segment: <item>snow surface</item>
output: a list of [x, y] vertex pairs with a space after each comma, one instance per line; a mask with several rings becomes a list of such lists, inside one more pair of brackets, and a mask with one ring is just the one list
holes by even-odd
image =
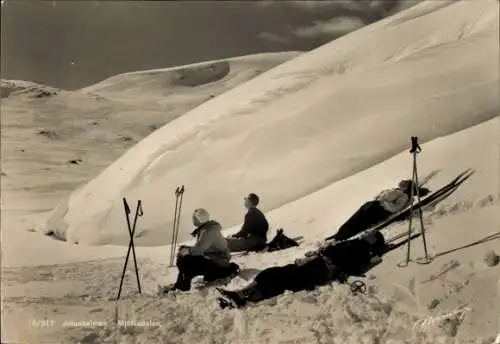
[[[17, 251], [21, 247], [25, 248], [32, 235], [25, 233], [24, 229], [43, 228], [37, 224], [40, 216], [33, 216], [33, 210], [38, 215], [50, 210], [67, 197], [72, 191], [88, 182], [138, 141], [187, 111], [250, 79], [276, 65], [286, 61], [299, 54], [294, 52], [253, 55], [153, 71], [144, 71], [119, 75], [82, 90], [70, 92], [31, 82], [14, 80], [1, 80], [2, 164], [2, 211], [9, 211], [9, 217], [2, 217], [3, 240], [10, 242], [4, 253], [4, 263], [24, 264], [18, 259]], [[204, 75], [206, 83], [191, 87], [179, 87], [166, 82], [179, 72], [186, 73], [195, 81], [199, 73]], [[227, 75], [212, 75], [203, 71], [214, 64], [221, 64], [229, 68]], [[156, 82], [155, 90], [144, 81], [146, 77]], [[23, 226], [23, 232], [16, 230], [19, 226]], [[136, 88], [129, 89], [135, 81]], [[10, 260], [11, 252], [16, 259]], [[137, 82], [138, 77], [144, 82]], [[37, 246], [37, 239], [32, 246]]]
[[233, 88], [238, 85], [253, 78], [266, 71], [290, 59], [299, 56], [300, 52], [283, 52], [281, 53], [268, 53], [251, 55], [222, 60], [209, 61], [176, 67], [141, 71], [126, 73], [111, 77], [97, 84], [82, 89], [82, 91], [94, 93], [124, 100], [129, 100], [135, 103], [142, 102], [152, 105], [161, 105], [173, 107], [180, 106], [185, 107], [186, 99], [193, 98], [210, 97], [220, 93], [219, 89], [225, 90]]
[[[182, 184], [187, 186], [181, 223], [180, 238], [185, 239], [190, 231], [190, 209], [204, 207], [226, 227], [237, 225], [243, 217], [242, 197], [252, 191], [262, 196], [262, 208], [267, 211], [280, 207], [384, 160], [405, 148], [411, 135], [418, 135], [423, 142], [469, 127], [498, 115], [499, 99], [498, 38], [498, 1], [461, 1], [445, 7], [439, 2], [426, 3], [361, 29], [308, 53], [295, 58], [253, 79], [190, 111], [139, 142], [88, 184], [73, 193], [68, 201], [61, 204], [46, 226], [69, 241], [84, 244], [125, 243], [128, 234], [123, 230], [122, 196], [134, 201], [141, 198], [147, 215], [141, 219], [139, 245], [163, 245], [168, 243], [173, 215], [175, 186]], [[438, 8], [429, 14], [431, 5]]]
[[[170, 283], [175, 279], [176, 269], [168, 267], [168, 247], [137, 247], [143, 296], [137, 295], [132, 265], [130, 263], [121, 302], [114, 302], [123, 259], [110, 258], [80, 263], [50, 265], [4, 270], [5, 329], [9, 339], [36, 343], [38, 338], [71, 343], [90, 338], [99, 343], [325, 343], [492, 343], [497, 330], [498, 312], [500, 308], [498, 267], [486, 268], [482, 261], [483, 253], [490, 249], [499, 249], [499, 159], [498, 132], [500, 123], [498, 117], [466, 130], [426, 143], [419, 158], [422, 174], [443, 168], [428, 184], [432, 189], [440, 186], [468, 167], [476, 168], [477, 173], [455, 193], [424, 216], [431, 254], [436, 257], [431, 265], [412, 265], [405, 269], [395, 267], [404, 257], [404, 248], [391, 253], [368, 277], [369, 295], [352, 296], [345, 287], [334, 285], [320, 288], [313, 292], [289, 293], [241, 311], [235, 310], [222, 311], [218, 309], [215, 292], [211, 289], [176, 294], [160, 299], [155, 297], [156, 285]], [[379, 187], [390, 185], [408, 170], [410, 163], [409, 154], [403, 151], [395, 157], [269, 214], [273, 222], [286, 221], [294, 224], [289, 234], [302, 233], [307, 239], [300, 247], [278, 252], [237, 257], [235, 261], [252, 276], [253, 270], [288, 263], [317, 246], [317, 240], [331, 233], [337, 220], [341, 221], [378, 189], [373, 181], [381, 181]], [[445, 253], [484, 238], [496, 233], [496, 239], [450, 253]], [[405, 223], [390, 227], [385, 234], [390, 237], [406, 229]], [[422, 243], [418, 240], [413, 243], [413, 258], [422, 257]], [[51, 326], [27, 324], [31, 320], [49, 319]], [[247, 284], [246, 280], [235, 278], [229, 287], [236, 288]], [[436, 308], [429, 310], [428, 305], [434, 300], [440, 301]], [[73, 327], [64, 322], [77, 322]]]
[[[44, 175], [39, 171], [44, 159], [56, 166], [73, 151], [92, 149], [103, 152], [103, 144], [112, 142], [102, 129], [103, 140], [84, 144], [64, 138], [56, 145], [49, 129], [38, 139], [31, 134], [49, 121], [63, 133], [71, 126], [42, 112], [42, 103], [52, 107], [55, 116], [69, 109], [71, 114], [109, 113], [117, 118], [124, 106], [137, 106], [126, 122], [140, 127], [145, 119], [136, 116], [150, 94], [161, 103], [160, 81], [141, 76], [144, 90], [135, 105], [130, 94], [134, 86], [124, 75], [95, 86], [104, 96], [87, 91], [59, 94], [33, 100], [29, 92], [9, 95], [2, 103], [2, 119], [9, 129], [2, 138], [7, 144], [7, 163], [2, 159], [2, 342], [57, 343], [434, 343], [493, 343], [500, 327], [499, 266], [487, 268], [483, 261], [484, 252], [492, 248], [500, 254], [500, 176], [498, 34], [498, 1], [482, 0], [455, 2], [428, 1], [287, 62], [215, 98], [171, 122], [136, 145], [92, 181], [77, 190], [53, 212], [46, 229], [55, 229], [71, 242], [67, 243], [26, 231], [34, 217], [66, 196], [69, 188], [93, 177], [97, 171], [82, 163], [53, 168]], [[183, 230], [191, 229], [187, 220], [193, 207], [204, 206], [233, 233], [243, 217], [241, 199], [249, 190], [261, 193], [272, 227], [284, 226], [286, 234], [305, 236], [301, 247], [277, 252], [234, 257], [250, 276], [267, 267], [289, 263], [320, 244], [322, 238], [333, 233], [363, 202], [410, 174], [411, 160], [407, 150], [409, 135], [419, 135], [423, 142], [419, 162], [420, 176], [439, 170], [428, 187], [436, 189], [469, 167], [477, 171], [457, 192], [424, 214], [433, 263], [400, 269], [396, 265], [404, 258], [405, 247], [391, 253], [368, 275], [369, 294], [352, 296], [344, 286], [331, 285], [309, 293], [289, 293], [245, 310], [218, 310], [213, 289], [195, 290], [162, 298], [155, 297], [156, 286], [174, 281], [177, 269], [168, 267], [170, 250], [167, 243], [169, 236], [173, 188], [182, 183], [187, 186]], [[136, 295], [134, 274], [130, 263], [121, 301], [114, 302], [126, 248], [116, 245], [127, 241], [120, 197], [127, 196], [132, 204], [139, 198], [143, 199], [145, 216], [139, 220], [137, 252], [143, 296]], [[384, 232], [390, 237], [407, 229], [407, 223], [394, 225]], [[95, 155], [91, 166], [105, 166], [112, 157]], [[413, 242], [413, 258], [422, 257], [422, 240]], [[235, 278], [229, 288], [244, 286], [248, 280]], [[28, 155], [19, 158], [19, 151], [25, 144]], [[125, 326], [117, 321], [134, 321], [136, 326]], [[106, 110], [95, 104], [106, 100]], [[99, 246], [72, 245], [72, 241]]]

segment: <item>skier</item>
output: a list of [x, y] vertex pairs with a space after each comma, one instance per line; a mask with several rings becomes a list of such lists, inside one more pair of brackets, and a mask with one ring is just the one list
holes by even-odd
[[244, 207], [248, 210], [245, 216], [244, 224], [239, 232], [227, 238], [226, 238], [229, 249], [231, 252], [252, 251], [263, 249], [266, 245], [269, 226], [268, 222], [265, 216], [257, 207], [260, 201], [258, 195], [251, 193], [246, 197], [244, 199]]
[[426, 195], [431, 191], [425, 188], [419, 188], [412, 180], [403, 180], [399, 183], [397, 188], [382, 191], [375, 199], [366, 203], [340, 227], [337, 233], [325, 239], [328, 240], [333, 239], [339, 241], [348, 239], [384, 221], [392, 215], [401, 211], [408, 207], [413, 187], [413, 195], [416, 196], [417, 192], [417, 187], [421, 197]]
[[318, 286], [324, 285], [334, 280], [344, 283], [348, 276], [361, 276], [371, 267], [381, 261], [380, 255], [384, 253], [387, 247], [384, 237], [379, 231], [368, 233], [363, 237], [333, 244], [329, 244], [303, 259], [298, 260], [293, 264], [265, 269], [256, 276], [253, 282], [246, 287], [236, 291], [230, 291], [218, 288], [217, 289], [224, 297], [232, 301], [235, 306], [242, 307], [249, 303], [255, 303], [281, 294], [288, 290], [294, 292], [305, 290], [312, 290]]
[[191, 286], [191, 280], [196, 276], [204, 275], [204, 282], [209, 282], [228, 277], [236, 273], [239, 269], [238, 265], [230, 262], [230, 253], [226, 241], [221, 232], [221, 227], [219, 223], [210, 219], [209, 213], [204, 209], [196, 209], [193, 214], [192, 219], [196, 229], [191, 233], [196, 239], [196, 243], [193, 247], [185, 246], [180, 246], [177, 258], [177, 266], [179, 271], [177, 280], [172, 288], [159, 288], [164, 293], [173, 290], [189, 291]]

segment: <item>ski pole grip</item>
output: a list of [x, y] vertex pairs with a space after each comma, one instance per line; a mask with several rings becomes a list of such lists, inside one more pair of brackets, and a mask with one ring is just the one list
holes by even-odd
[[129, 214], [131, 213], [130, 206], [129, 208], [128, 202], [127, 202], [125, 197], [123, 197], [123, 200], [125, 211], [128, 215]]
[[411, 148], [409, 152], [412, 153], [420, 153], [421, 151], [421, 146], [420, 148], [418, 141], [418, 137], [414, 136], [413, 136], [411, 138]]
[[138, 216], [141, 216], [141, 218], [144, 214], [142, 206], [142, 200], [139, 200], [138, 203]]

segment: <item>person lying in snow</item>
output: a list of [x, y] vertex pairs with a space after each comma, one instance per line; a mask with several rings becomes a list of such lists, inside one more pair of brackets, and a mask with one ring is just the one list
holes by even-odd
[[[335, 280], [342, 283], [346, 281], [348, 276], [362, 276], [366, 270], [381, 261], [380, 255], [384, 253], [387, 248], [384, 237], [379, 231], [369, 233], [359, 238], [327, 245], [292, 264], [279, 267], [272, 267], [264, 270], [257, 275], [252, 283], [240, 290], [232, 291], [217, 288], [224, 298], [229, 300], [237, 307], [242, 307], [250, 303], [254, 303], [277, 296], [287, 291], [297, 292], [303, 290], [312, 290], [319, 286], [327, 284]], [[222, 302], [221, 307], [226, 306]]]
[[382, 191], [375, 199], [366, 203], [340, 227], [337, 233], [325, 239], [340, 241], [348, 239], [384, 221], [394, 214], [400, 212], [409, 206], [413, 187], [413, 194], [416, 198], [417, 187], [421, 197], [426, 195], [431, 191], [426, 188], [418, 188], [416, 184], [410, 180], [403, 180], [399, 183], [397, 188]]
[[172, 287], [163, 288], [163, 293], [173, 290], [188, 291], [191, 287], [191, 282], [194, 277], [203, 275], [205, 283], [228, 277], [236, 273], [239, 269], [238, 265], [230, 262], [230, 253], [226, 241], [221, 232], [221, 227], [219, 223], [210, 219], [209, 213], [204, 209], [196, 209], [193, 214], [192, 219], [196, 229], [191, 233], [196, 239], [196, 244], [192, 247], [180, 245], [176, 263], [179, 271], [177, 280]]
[[265, 216], [257, 207], [260, 201], [258, 195], [251, 193], [246, 197], [244, 199], [244, 206], [249, 210], [245, 216], [244, 223], [240, 231], [226, 239], [230, 252], [252, 251], [263, 249], [266, 245], [269, 226], [268, 222]]

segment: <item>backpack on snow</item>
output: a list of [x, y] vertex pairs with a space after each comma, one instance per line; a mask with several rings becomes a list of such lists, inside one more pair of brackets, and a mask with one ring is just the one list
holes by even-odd
[[277, 234], [275, 236], [267, 245], [267, 251], [270, 252], [287, 249], [292, 247], [296, 247], [300, 245], [294, 240], [293, 239], [288, 237], [284, 234], [284, 230], [281, 228], [277, 230]]

